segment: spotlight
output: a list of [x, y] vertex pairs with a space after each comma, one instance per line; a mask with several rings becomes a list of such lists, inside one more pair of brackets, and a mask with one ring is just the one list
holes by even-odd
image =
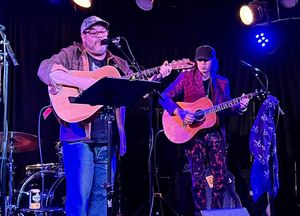
[[86, 8], [90, 8], [91, 6], [91, 0], [73, 0], [75, 4], [81, 7]]
[[244, 5], [240, 7], [239, 14], [240, 18], [243, 24], [248, 25], [256, 24], [261, 22], [268, 21], [267, 7], [267, 3], [264, 1], [253, 1], [248, 4], [249, 5]]
[[256, 40], [259, 45], [259, 46], [264, 47], [266, 47], [269, 43], [269, 39], [266, 35], [265, 37], [265, 33], [261, 32], [263, 33], [257, 34], [255, 36]]
[[279, 0], [280, 4], [284, 7], [287, 8], [291, 8], [295, 6], [296, 6], [296, 5], [298, 2], [298, 0]]
[[143, 10], [146, 11], [150, 11], [153, 7], [154, 1], [156, 0], [135, 0], [138, 7]]
[[279, 46], [280, 44], [279, 35], [275, 27], [273, 26], [258, 26], [260, 27], [256, 27], [250, 31], [251, 41], [249, 44], [254, 51], [257, 52], [257, 51], [266, 54], [271, 54], [275, 52]]

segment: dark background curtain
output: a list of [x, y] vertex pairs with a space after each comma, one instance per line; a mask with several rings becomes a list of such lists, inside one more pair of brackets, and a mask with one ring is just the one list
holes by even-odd
[[[55, 146], [59, 136], [58, 123], [53, 115], [38, 122], [39, 115], [41, 108], [49, 104], [47, 88], [37, 77], [37, 70], [41, 61], [76, 41], [80, 41], [80, 26], [83, 19], [90, 15], [96, 15], [110, 22], [110, 36], [123, 36], [128, 40], [131, 49], [138, 63], [145, 68], [160, 66], [165, 59], [170, 61], [185, 58], [193, 59], [196, 47], [203, 44], [209, 44], [216, 49], [220, 67], [219, 73], [230, 79], [231, 95], [234, 98], [260, 87], [251, 70], [240, 65], [239, 59], [247, 60], [267, 74], [270, 93], [279, 99], [281, 107], [285, 114], [279, 117], [277, 132], [277, 145], [279, 161], [280, 191], [275, 201], [276, 215], [291, 215], [299, 203], [299, 163], [300, 153], [299, 148], [300, 104], [300, 65], [299, 61], [300, 47], [300, 20], [296, 19], [273, 23], [268, 28], [277, 34], [278, 44], [276, 51], [267, 54], [255, 50], [250, 35], [261, 27], [244, 27], [238, 20], [238, 8], [244, 1], [230, 1], [162, 0], [149, 12], [141, 11], [133, 0], [125, 0], [93, 1], [94, 7], [90, 10], [75, 9], [70, 0], [32, 0], [28, 1], [0, 0], [0, 23], [6, 27], [6, 34], [21, 66], [9, 69], [10, 83], [9, 130], [23, 132], [37, 135], [39, 127], [41, 132], [43, 159], [48, 163], [57, 161]], [[128, 139], [128, 154], [121, 160], [122, 191], [124, 207], [129, 215], [147, 199], [147, 186], [148, 122], [148, 99], [142, 99], [135, 106], [128, 109], [126, 124]], [[249, 171], [252, 159], [249, 153], [248, 139], [251, 126], [262, 101], [253, 99], [245, 116], [236, 116], [229, 119], [228, 124], [229, 152], [229, 167], [236, 176], [237, 190], [244, 204], [254, 216], [257, 207], [249, 197]], [[185, 211], [190, 211], [190, 206], [182, 206], [188, 198], [188, 182], [179, 180], [179, 171], [184, 163], [182, 147], [169, 143], [164, 136], [160, 135], [157, 142], [159, 173], [164, 178], [160, 179], [166, 194], [173, 204]], [[15, 154], [16, 177], [19, 182], [24, 176], [24, 167], [29, 164], [39, 163], [39, 155], [36, 151]], [[161, 109], [155, 100], [154, 121], [153, 127], [156, 131], [161, 129]], [[299, 16], [300, 9], [298, 4], [296, 7], [288, 9], [280, 7], [282, 17]], [[174, 72], [162, 82], [161, 91], [176, 78], [178, 72]], [[116, 54], [123, 55], [112, 45], [111, 50]]]

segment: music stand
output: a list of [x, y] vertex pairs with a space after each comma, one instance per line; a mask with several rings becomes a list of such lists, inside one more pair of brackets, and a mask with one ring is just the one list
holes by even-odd
[[[136, 102], [143, 96], [160, 86], [160, 82], [143, 80], [131, 80], [123, 78], [116, 78], [104, 77], [91, 86], [83, 92], [77, 97], [69, 97], [70, 103], [77, 103], [93, 105], [106, 105], [111, 106], [116, 108], [121, 106], [125, 106], [127, 107], [132, 105]], [[108, 117], [108, 163], [107, 182], [106, 186], [107, 194], [107, 215], [112, 215], [112, 204], [113, 190], [111, 182], [111, 157], [112, 135], [112, 121], [115, 119]]]
[[93, 105], [107, 105], [116, 107], [125, 106], [131, 106], [136, 102], [143, 96], [159, 86], [160, 82], [155, 81], [139, 80], [135, 80], [137, 79], [132, 80], [125, 78], [120, 78], [104, 77], [84, 91], [77, 97], [69, 97], [70, 103], [77, 103]]

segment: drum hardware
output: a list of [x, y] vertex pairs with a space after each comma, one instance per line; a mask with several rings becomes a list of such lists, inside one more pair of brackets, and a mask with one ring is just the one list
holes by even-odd
[[[38, 140], [37, 136], [20, 132], [8, 131], [8, 153], [7, 151], [8, 158], [7, 162], [8, 172], [8, 194], [6, 198], [6, 211], [7, 215], [25, 215], [30, 214], [39, 215], [56, 214], [53, 212], [59, 212], [62, 216], [64, 213], [65, 192], [64, 181], [64, 173], [62, 163], [62, 149], [57, 154], [59, 157], [59, 163], [35, 164], [26, 166], [27, 179], [35, 178], [39, 175], [40, 181], [30, 185], [28, 189], [23, 186], [17, 190], [14, 187], [14, 165], [13, 154], [34, 151], [38, 149]], [[29, 204], [31, 192], [32, 189], [40, 190], [40, 208], [36, 209], [30, 209]], [[63, 185], [63, 189], [59, 192], [61, 198], [58, 202], [56, 200], [58, 196], [54, 196], [56, 191], [60, 185]], [[0, 131], [0, 140], [3, 140], [4, 133]], [[49, 186], [48, 180], [50, 174], [52, 182]], [[28, 185], [28, 181], [22, 183]], [[54, 205], [58, 205], [60, 203], [56, 208]]]
[[[16, 207], [13, 203], [14, 185], [14, 166], [13, 153], [21, 153], [31, 151], [33, 151], [37, 149], [37, 137], [33, 135], [25, 133], [19, 132], [9, 131], [8, 134], [9, 139], [8, 140], [8, 156], [8, 165], [7, 163], [8, 169], [8, 187], [7, 208], [7, 214], [10, 215], [15, 211]], [[0, 132], [0, 140], [3, 141], [4, 136], [4, 132]]]
[[9, 215], [15, 210], [16, 206], [12, 204], [13, 198], [13, 177], [14, 173], [13, 169], [14, 169], [13, 161], [13, 157], [12, 153], [14, 148], [14, 143], [12, 139], [9, 139], [9, 150], [8, 169], [9, 173], [8, 192], [9, 193], [8, 197], [8, 201], [7, 205], [8, 215]]
[[[37, 136], [31, 134], [20, 132], [9, 131], [8, 133], [9, 141], [12, 142], [13, 142], [13, 147], [12, 152], [15, 153], [20, 153], [34, 151], [38, 149], [38, 140]], [[0, 140], [3, 141], [3, 136], [4, 136], [3, 132], [0, 132]]]
[[[54, 172], [50, 170], [42, 170], [32, 174], [26, 178], [19, 189], [18, 194], [16, 201], [17, 210], [16, 212], [21, 215], [22, 214], [47, 215], [64, 215], [64, 206], [66, 198], [65, 191], [66, 191], [65, 186], [65, 178], [63, 174]], [[29, 208], [30, 198], [30, 190], [40, 190], [40, 208], [34, 209]]]
[[61, 167], [60, 163], [53, 163], [39, 164], [39, 163], [37, 164], [28, 165], [25, 167], [26, 173], [26, 175], [29, 176], [33, 174], [34, 173], [41, 171], [47, 171], [57, 173], [63, 173], [63, 171]]
[[[0, 68], [1, 76], [0, 74], [1, 79], [1, 88], [0, 95], [0, 99], [3, 104], [3, 133], [1, 141], [2, 145], [1, 146], [1, 167], [0, 172], [1, 172], [0, 176], [1, 198], [1, 205], [2, 215], [5, 216], [11, 212], [11, 202], [10, 204], [11, 194], [7, 203], [6, 183], [7, 167], [7, 155], [9, 141], [8, 138], [10, 137], [8, 129], [9, 127], [9, 108], [10, 100], [9, 94], [10, 84], [9, 80], [11, 80], [9, 74], [9, 66], [11, 62], [15, 67], [19, 65], [16, 58], [15, 59], [15, 54], [11, 48], [10, 44], [5, 33], [4, 32], [5, 28], [3, 25], [0, 31], [0, 35], [1, 39], [0, 44], [3, 45], [0, 51]], [[7, 61], [9, 56], [11, 61]], [[3, 68], [3, 76], [2, 74], [2, 66]], [[11, 187], [9, 193], [12, 191]], [[10, 174], [9, 177], [10, 178], [12, 174]], [[4, 78], [2, 82], [2, 77]], [[7, 204], [9, 206], [7, 209]], [[12, 163], [11, 161], [8, 163]]]
[[63, 209], [61, 208], [41, 208], [39, 209], [20, 209], [19, 212], [22, 213], [28, 213], [28, 214], [32, 213], [37, 216], [49, 215], [47, 214], [48, 212], [50, 216], [51, 215], [52, 215], [51, 213], [59, 212], [63, 212], [64, 213]]
[[56, 156], [57, 154], [59, 162], [58, 171], [59, 173], [63, 173], [64, 172], [63, 161], [63, 150], [62, 145], [60, 141], [59, 140], [55, 146], [56, 152], [57, 150]]
[[[41, 163], [29, 165], [25, 167], [27, 176], [21, 187], [18, 192], [17, 203], [17, 212], [21, 214], [47, 215], [65, 215], [64, 208], [66, 197], [65, 181], [62, 159], [62, 149], [59, 141], [55, 147], [57, 152], [56, 154], [59, 159], [59, 163], [42, 163], [41, 159]], [[34, 209], [30, 208], [30, 195], [32, 190], [40, 190], [40, 208]]]

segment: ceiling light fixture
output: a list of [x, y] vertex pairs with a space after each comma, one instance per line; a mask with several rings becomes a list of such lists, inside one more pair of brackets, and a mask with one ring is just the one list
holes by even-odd
[[74, 3], [79, 6], [85, 8], [90, 8], [91, 6], [91, 0], [73, 0]]
[[146, 11], [150, 11], [153, 7], [154, 1], [156, 0], [135, 0], [138, 7], [143, 10]]
[[259, 23], [268, 21], [269, 15], [268, 17], [267, 4], [265, 1], [253, 1], [246, 5], [242, 5], [239, 11], [239, 16], [243, 24], [247, 25], [251, 25]]

